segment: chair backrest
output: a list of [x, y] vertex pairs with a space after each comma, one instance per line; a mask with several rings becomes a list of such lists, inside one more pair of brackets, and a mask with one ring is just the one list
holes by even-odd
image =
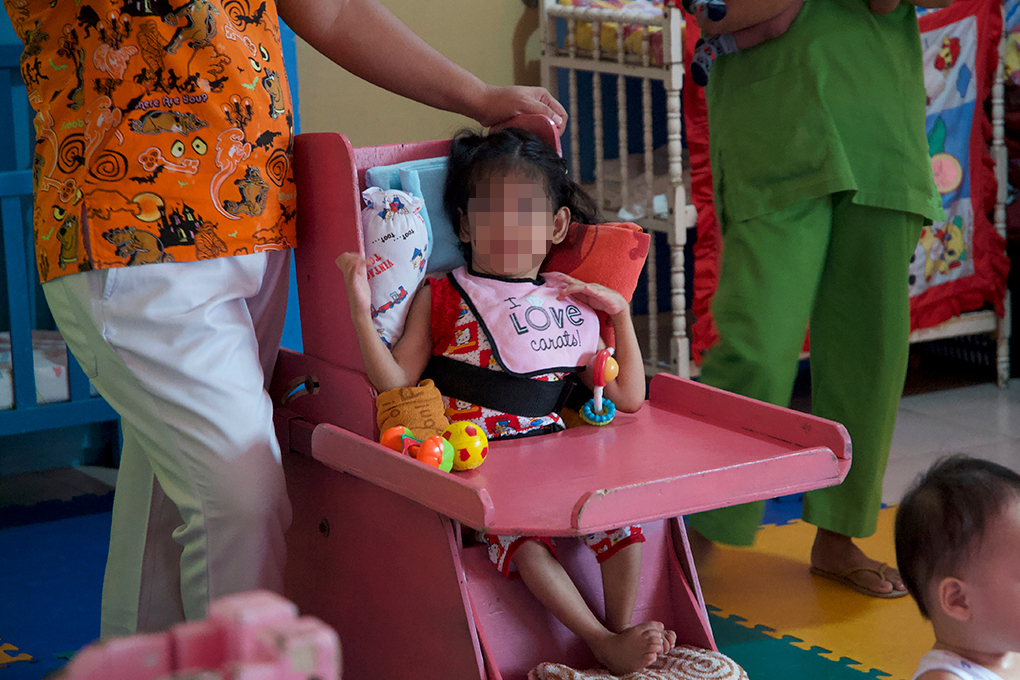
[[[295, 137], [295, 177], [298, 188], [298, 246], [295, 251], [295, 258], [304, 353], [353, 371], [365, 372], [349, 311], [343, 277], [334, 260], [342, 253], [350, 251], [364, 252], [361, 219], [361, 193], [365, 188], [365, 171], [373, 167], [449, 155], [450, 140], [418, 142], [374, 147], [353, 148], [347, 138], [337, 133], [302, 133]], [[561, 152], [557, 131], [552, 122], [544, 116], [528, 115], [512, 118], [491, 128], [516, 127], [528, 129]], [[430, 209], [441, 210], [441, 205]]]

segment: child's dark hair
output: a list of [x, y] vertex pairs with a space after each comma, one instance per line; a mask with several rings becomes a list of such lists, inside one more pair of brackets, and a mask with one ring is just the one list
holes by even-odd
[[1014, 502], [1020, 501], [1020, 474], [996, 463], [961, 455], [940, 459], [908, 490], [899, 507], [895, 523], [895, 541], [897, 564], [904, 582], [925, 618], [931, 618], [925, 595], [932, 578], [956, 575], [982, 540], [987, 525]]
[[[565, 206], [570, 210], [573, 221], [589, 224], [597, 223], [598, 207], [593, 199], [575, 182], [566, 175], [566, 161], [537, 136], [525, 130], [516, 128], [505, 128], [484, 136], [472, 130], [463, 130], [454, 137], [451, 148], [444, 192], [444, 204], [455, 232], [459, 235], [461, 216], [467, 214], [469, 199], [474, 196], [477, 183], [494, 174], [519, 174], [542, 184], [555, 210]], [[467, 261], [471, 260], [470, 243], [460, 243]]]

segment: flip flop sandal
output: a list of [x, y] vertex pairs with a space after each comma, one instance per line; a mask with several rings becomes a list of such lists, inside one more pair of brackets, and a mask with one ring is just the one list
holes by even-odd
[[853, 580], [851, 576], [859, 572], [868, 572], [876, 574], [882, 581], [890, 581], [886, 576], [887, 564], [882, 562], [877, 569], [866, 567], [855, 567], [841, 573], [826, 571], [813, 566], [810, 569], [810, 573], [836, 582], [851, 588], [860, 593], [873, 597], [887, 599], [893, 599], [906, 596], [909, 591], [893, 589], [889, 592], [881, 592], [862, 585]]

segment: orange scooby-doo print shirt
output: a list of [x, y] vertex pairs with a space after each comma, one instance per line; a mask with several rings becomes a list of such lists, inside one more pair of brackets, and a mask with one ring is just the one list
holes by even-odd
[[3, 0], [14, 26], [25, 45], [20, 66], [34, 110], [37, 139], [33, 164], [35, 198], [34, 229], [38, 270], [42, 282], [79, 271], [174, 261], [192, 261], [293, 247], [296, 190], [291, 176], [292, 116], [274, 0]]

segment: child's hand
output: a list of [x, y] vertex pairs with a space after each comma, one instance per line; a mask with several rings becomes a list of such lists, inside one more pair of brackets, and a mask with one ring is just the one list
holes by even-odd
[[352, 252], [343, 253], [336, 259], [336, 263], [343, 273], [350, 307], [352, 312], [366, 313], [370, 314], [371, 306], [371, 293], [367, 279], [367, 263], [358, 253]]
[[[606, 386], [606, 396], [611, 399], [619, 410], [626, 413], [633, 413], [640, 409], [644, 402], [645, 392], [644, 368], [639, 344], [635, 333], [628, 303], [619, 292], [600, 284], [586, 283], [565, 275], [557, 274], [567, 285], [558, 296], [561, 300], [568, 295], [598, 311], [606, 313], [610, 316], [615, 335], [615, 357], [619, 365], [619, 377]], [[581, 373], [581, 379], [589, 388], [593, 387], [593, 371], [588, 370]]]
[[605, 286], [598, 284], [582, 282], [572, 277], [562, 275], [562, 279], [569, 284], [557, 296], [561, 300], [568, 296], [571, 296], [586, 304], [596, 311], [603, 311], [611, 317], [630, 309], [628, 303], [619, 292]]

